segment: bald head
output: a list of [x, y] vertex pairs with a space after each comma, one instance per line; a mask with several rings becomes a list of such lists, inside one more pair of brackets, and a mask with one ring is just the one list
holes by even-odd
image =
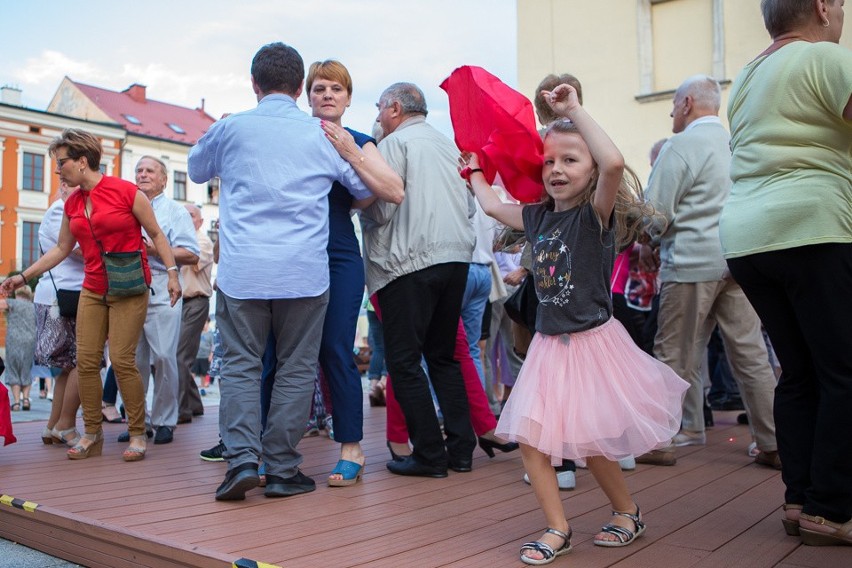
[[185, 207], [189, 213], [192, 219], [195, 230], [198, 231], [203, 223], [203, 218], [201, 209], [197, 205], [191, 204], [185, 204]]

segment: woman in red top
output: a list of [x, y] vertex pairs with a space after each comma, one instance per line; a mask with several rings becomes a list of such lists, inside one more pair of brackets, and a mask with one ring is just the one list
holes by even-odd
[[130, 182], [100, 173], [101, 143], [95, 136], [78, 129], [68, 129], [50, 144], [49, 151], [56, 161], [56, 171], [61, 181], [72, 187], [80, 186], [66, 201], [57, 245], [48, 251], [24, 273], [6, 279], [0, 288], [3, 293], [8, 293], [55, 266], [69, 255], [78, 241], [85, 261], [85, 275], [77, 313], [77, 347], [79, 384], [85, 431], [79, 442], [67, 452], [69, 459], [83, 459], [101, 454], [103, 443], [101, 404], [102, 390], [100, 366], [107, 337], [110, 344], [110, 358], [118, 380], [127, 415], [130, 444], [123, 454], [125, 462], [144, 459], [147, 441], [145, 435], [145, 405], [142, 382], [135, 363], [135, 352], [147, 311], [148, 292], [130, 296], [109, 295], [105, 268], [100, 249], [112, 252], [141, 252], [146, 282], [151, 282], [141, 230], [143, 226], [169, 270], [168, 292], [173, 306], [181, 295], [177, 267], [166, 238], [157, 222], [149, 200]]

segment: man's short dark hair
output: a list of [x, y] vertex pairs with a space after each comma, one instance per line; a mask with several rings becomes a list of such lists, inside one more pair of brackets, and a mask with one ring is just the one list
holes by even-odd
[[295, 95], [301, 85], [304, 78], [304, 63], [299, 53], [292, 47], [280, 42], [276, 42], [265, 45], [257, 52], [252, 61], [251, 74], [255, 82], [263, 93], [278, 92]]

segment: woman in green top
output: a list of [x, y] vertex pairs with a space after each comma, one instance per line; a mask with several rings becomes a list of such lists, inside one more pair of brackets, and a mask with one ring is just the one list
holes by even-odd
[[720, 235], [728, 266], [760, 316], [776, 350], [783, 371], [775, 395], [776, 434], [786, 490], [783, 523], [789, 535], [800, 535], [806, 545], [852, 544], [852, 352], [852, 174], [852, 52], [838, 45], [842, 30], [844, 0], [763, 0], [761, 4], [766, 27], [774, 42], [742, 71], [731, 89], [728, 109], [732, 135], [732, 190], [720, 220]]

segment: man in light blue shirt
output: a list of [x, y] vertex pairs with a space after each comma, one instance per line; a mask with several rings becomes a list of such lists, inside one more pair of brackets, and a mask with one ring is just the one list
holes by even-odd
[[[298, 110], [295, 101], [303, 89], [304, 63], [296, 50], [279, 42], [263, 46], [252, 60], [251, 79], [259, 106], [216, 122], [189, 153], [189, 177], [198, 184], [220, 176], [220, 250], [216, 318], [224, 349], [220, 395], [220, 429], [230, 469], [216, 493], [217, 500], [238, 500], [259, 483], [257, 468], [260, 458], [266, 465], [266, 497], [281, 497], [314, 490], [314, 481], [298, 471], [302, 458], [296, 449], [309, 414], [324, 315], [328, 299], [328, 194], [334, 181], [340, 181], [358, 200], [372, 195], [355, 172], [326, 139], [318, 120]], [[270, 330], [276, 337], [278, 365], [266, 429], [260, 439], [260, 393], [261, 359]]]
[[[173, 442], [173, 433], [177, 423], [179, 385], [176, 353], [182, 314], [182, 300], [171, 306], [167, 288], [169, 271], [179, 272], [177, 265], [198, 263], [199, 247], [190, 215], [183, 206], [164, 194], [168, 179], [166, 164], [153, 156], [144, 156], [136, 163], [135, 183], [151, 202], [157, 221], [166, 236], [177, 264], [171, 267], [166, 267], [149, 238], [148, 251], [149, 264], [152, 277], [147, 314], [136, 352], [136, 363], [143, 381], [143, 386], [146, 396], [153, 366], [154, 391], [148, 421], [156, 432], [154, 440], [155, 445]], [[129, 440], [129, 432], [120, 435], [119, 441]]]

